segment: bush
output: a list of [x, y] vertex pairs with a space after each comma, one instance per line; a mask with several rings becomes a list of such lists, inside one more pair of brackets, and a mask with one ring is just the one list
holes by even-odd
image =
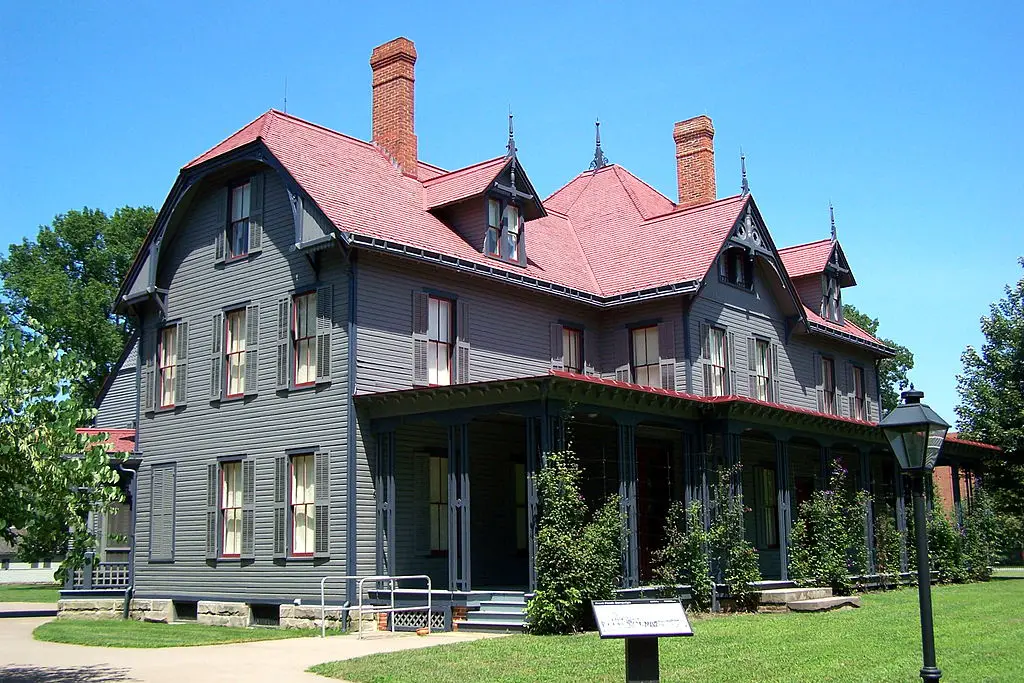
[[896, 528], [895, 517], [895, 512], [892, 507], [885, 505], [878, 510], [874, 522], [874, 539], [876, 572], [883, 578], [883, 589], [886, 581], [896, 581], [901, 571], [901, 556], [903, 545], [903, 539]]
[[960, 533], [943, 510], [939, 504], [928, 511], [927, 522], [930, 570], [937, 573], [937, 582], [942, 583], [965, 583], [968, 579], [968, 573], [964, 567], [964, 560], [962, 550], [962, 538]]
[[749, 609], [755, 608], [759, 589], [753, 584], [761, 580], [757, 550], [746, 540], [745, 533], [743, 498], [736, 494], [736, 487], [732, 484], [741, 476], [742, 466], [738, 464], [732, 467], [720, 469], [712, 492], [711, 517], [709, 540], [713, 565], [738, 607]]
[[682, 502], [675, 501], [669, 507], [665, 529], [665, 546], [654, 555], [656, 566], [654, 574], [656, 580], [668, 586], [687, 585], [691, 587], [692, 602], [691, 607], [699, 611], [707, 611], [711, 606], [715, 585], [711, 578], [711, 561], [709, 547], [709, 533], [704, 529], [702, 515], [703, 509], [700, 501], [694, 501], [686, 508]]
[[592, 516], [581, 493], [579, 465], [573, 452], [548, 453], [546, 465], [535, 475], [540, 505], [536, 549], [537, 589], [527, 608], [530, 631], [539, 634], [563, 634], [581, 630], [585, 622], [585, 611], [589, 601], [611, 598], [621, 579], [621, 552], [624, 529], [618, 498], [612, 495]]
[[964, 513], [963, 546], [963, 554], [964, 568], [970, 581], [988, 581], [991, 577], [991, 567], [994, 557], [994, 544], [997, 537], [997, 521], [990, 497], [982, 487], [978, 487], [973, 497], [972, 503]]

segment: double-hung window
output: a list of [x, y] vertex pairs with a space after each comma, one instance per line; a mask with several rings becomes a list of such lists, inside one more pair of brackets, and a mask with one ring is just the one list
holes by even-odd
[[772, 367], [771, 360], [771, 345], [767, 340], [756, 339], [754, 346], [755, 358], [756, 394], [755, 398], [762, 401], [767, 401], [771, 400], [771, 390], [772, 382], [771, 371]]
[[243, 492], [242, 479], [242, 461], [237, 461], [223, 463], [221, 467], [221, 492], [220, 501], [221, 527], [223, 531], [221, 553], [222, 557], [239, 557], [241, 553]]
[[308, 386], [314, 384], [316, 376], [316, 340], [317, 318], [317, 295], [315, 291], [304, 294], [296, 295], [294, 299], [293, 314], [293, 349], [295, 386]]
[[448, 457], [429, 456], [429, 506], [430, 548], [432, 554], [441, 554], [448, 551], [448, 489], [447, 485], [448, 471]]
[[176, 400], [177, 335], [177, 326], [173, 325], [160, 330], [160, 340], [158, 353], [159, 365], [159, 388], [158, 393], [161, 408], [174, 407]]
[[580, 374], [583, 370], [583, 366], [582, 361], [583, 357], [582, 350], [583, 335], [581, 330], [577, 328], [562, 326], [563, 361], [565, 371]]
[[838, 414], [836, 396], [835, 367], [833, 358], [822, 357], [822, 367], [821, 367], [823, 382], [823, 411], [830, 414]]
[[499, 198], [487, 198], [487, 223], [483, 249], [485, 255], [495, 257], [508, 262], [525, 265], [522, 258], [521, 244], [523, 227], [523, 220], [520, 207], [513, 203]]
[[632, 376], [636, 384], [655, 387], [661, 387], [658, 327], [655, 325], [633, 329], [631, 334], [632, 340]]
[[246, 309], [242, 308], [237, 310], [228, 312], [226, 319], [226, 337], [225, 341], [226, 357], [227, 392], [228, 397], [235, 397], [245, 394], [246, 348]]
[[710, 327], [708, 331], [709, 349], [709, 359], [708, 368], [710, 372], [710, 381], [708, 386], [711, 396], [725, 396], [728, 388], [727, 378], [728, 374], [728, 354], [725, 329]]
[[499, 257], [499, 243], [501, 228], [501, 202], [496, 199], [488, 199], [488, 224], [485, 239], [485, 255]]
[[428, 342], [427, 349], [428, 381], [431, 386], [443, 386], [452, 384], [452, 362], [453, 334], [452, 301], [444, 298], [430, 296], [428, 304], [428, 328], [427, 332]]
[[230, 220], [228, 228], [228, 258], [237, 258], [247, 255], [249, 251], [249, 217], [251, 194], [251, 185], [248, 181], [242, 184], [232, 187], [230, 191]]
[[312, 556], [315, 548], [315, 506], [314, 493], [315, 489], [314, 456], [309, 454], [295, 456], [291, 457], [291, 489], [290, 493], [292, 540], [292, 556]]
[[838, 279], [832, 276], [825, 276], [825, 288], [822, 313], [825, 318], [833, 322], [841, 322], [841, 294]]
[[505, 220], [506, 227], [505, 232], [504, 257], [509, 260], [518, 260], [520, 235], [519, 210], [515, 205], [507, 204], [503, 213]]
[[854, 386], [854, 412], [852, 416], [856, 419], [863, 420], [867, 420], [865, 381], [865, 373], [864, 368], [857, 366], [853, 366], [852, 370]]

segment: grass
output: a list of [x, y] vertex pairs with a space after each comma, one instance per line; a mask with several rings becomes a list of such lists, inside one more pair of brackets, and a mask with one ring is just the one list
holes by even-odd
[[[694, 618], [695, 637], [662, 639], [660, 652], [663, 681], [918, 681], [921, 658], [917, 590], [911, 589], [864, 595], [862, 609], [815, 614], [748, 614]], [[310, 672], [360, 683], [453, 682], [480, 680], [503, 682], [548, 681], [622, 681], [624, 672], [624, 644], [617, 640], [601, 640], [593, 634], [553, 637], [519, 635], [321, 664], [311, 668]], [[992, 583], [937, 587], [933, 590], [938, 664], [948, 681], [991, 681], [1024, 680], [1024, 652], [1019, 645], [1024, 637], [1024, 581], [1001, 581]]]
[[56, 603], [59, 597], [59, 586], [55, 584], [0, 584], [0, 603], [9, 602]]
[[261, 628], [238, 628], [202, 625], [193, 623], [166, 624], [119, 620], [85, 620], [63, 619], [48, 622], [34, 629], [33, 635], [37, 640], [78, 645], [131, 648], [155, 648], [211, 645], [314, 636], [314, 631]]

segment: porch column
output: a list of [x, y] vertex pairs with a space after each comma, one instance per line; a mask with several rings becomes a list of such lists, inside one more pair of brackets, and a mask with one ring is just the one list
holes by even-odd
[[541, 427], [540, 439], [541, 457], [538, 465], [543, 466], [547, 453], [561, 451], [565, 449], [566, 442], [565, 433], [565, 422], [561, 413], [555, 414], [549, 414], [546, 412], [541, 418], [540, 429]]
[[898, 462], [893, 456], [892, 462], [894, 487], [896, 507], [896, 523], [897, 531], [905, 542], [901, 543], [900, 564], [901, 572], [908, 572], [908, 543], [914, 542], [907, 538], [907, 527], [905, 493], [905, 489], [903, 479], [903, 474]]
[[448, 429], [448, 505], [449, 509], [448, 528], [448, 561], [449, 591], [469, 591], [471, 586], [470, 561], [470, 495], [468, 441], [469, 423], [450, 425]]
[[618, 452], [620, 509], [625, 520], [627, 531], [622, 554], [624, 587], [628, 588], [637, 586], [639, 582], [638, 531], [636, 491], [637, 491], [637, 472], [635, 438], [635, 425], [619, 422], [618, 427]]
[[782, 439], [776, 439], [775, 445], [776, 465], [777, 504], [780, 571], [780, 578], [784, 581], [788, 580], [788, 548], [790, 540], [792, 524], [792, 496], [788, 442]]
[[526, 473], [527, 519], [528, 563], [529, 574], [528, 585], [531, 592], [535, 591], [537, 587], [536, 556], [537, 546], [538, 501], [536, 476], [541, 458], [541, 445], [539, 441], [539, 425], [541, 418], [530, 417], [526, 419]]
[[866, 506], [864, 531], [867, 551], [867, 566], [868, 574], [876, 574], [875, 561], [875, 553], [873, 529], [874, 525], [873, 516], [873, 486], [870, 469], [870, 449], [862, 448], [859, 452], [860, 488], [866, 493], [869, 502]]
[[955, 518], [959, 528], [963, 529], [963, 522], [964, 524], [961, 500], [959, 466], [955, 463], [950, 463], [952, 491], [952, 499]]
[[695, 501], [700, 501], [700, 475], [698, 465], [698, 456], [693, 444], [694, 436], [686, 432], [681, 432], [683, 455], [684, 486], [683, 495], [684, 506], [688, 508]]
[[378, 575], [397, 575], [396, 555], [395, 508], [396, 501], [395, 478], [395, 431], [386, 431], [376, 434], [376, 461], [375, 486], [377, 497], [377, 509], [376, 562]]

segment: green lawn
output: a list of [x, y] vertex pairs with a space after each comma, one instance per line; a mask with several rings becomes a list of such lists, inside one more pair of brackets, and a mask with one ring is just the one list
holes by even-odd
[[0, 584], [0, 603], [7, 602], [57, 603], [59, 588], [58, 584]]
[[[864, 595], [862, 609], [815, 614], [748, 614], [694, 618], [695, 637], [661, 640], [661, 672], [664, 681], [917, 681], [921, 662], [917, 590], [911, 589]], [[501, 681], [622, 681], [624, 673], [624, 643], [588, 635], [560, 637], [512, 636], [322, 664], [310, 669], [315, 673], [362, 683]], [[1000, 581], [983, 584], [936, 587], [933, 592], [938, 660], [945, 681], [1024, 681], [1024, 581]]]
[[85, 620], [63, 619], [45, 623], [34, 630], [33, 635], [38, 640], [53, 642], [95, 646], [134, 648], [153, 648], [209, 645], [313, 636], [315, 631], [262, 628], [237, 628], [201, 625], [193, 623], [166, 624], [119, 620]]

